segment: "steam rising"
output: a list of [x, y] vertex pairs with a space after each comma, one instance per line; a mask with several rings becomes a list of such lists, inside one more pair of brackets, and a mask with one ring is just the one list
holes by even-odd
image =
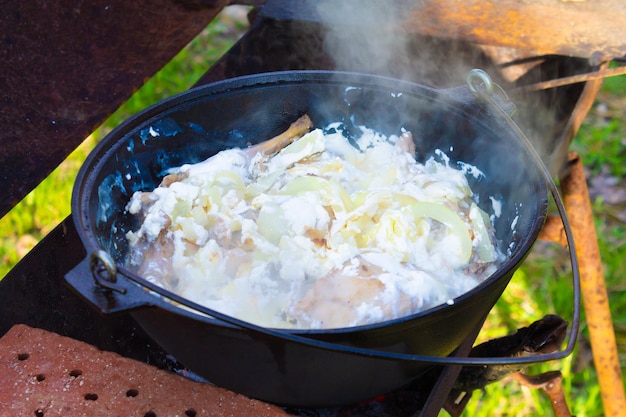
[[415, 9], [415, 3], [404, 1], [344, 1], [322, 0], [316, 3], [316, 9], [321, 21], [327, 23], [324, 45], [325, 51], [334, 59], [335, 69], [384, 75], [406, 80], [410, 80], [434, 87], [451, 87], [463, 84], [468, 71], [478, 66], [484, 69], [491, 63], [480, 49], [463, 42], [451, 39], [433, 39], [406, 32], [404, 25], [408, 13]]
[[328, 33], [325, 42], [326, 51], [334, 58], [337, 69], [384, 74], [390, 72], [392, 63], [397, 57], [407, 55], [407, 40], [402, 32], [398, 33], [394, 28], [401, 21], [397, 7], [389, 7], [389, 2], [375, 2], [369, 1], [363, 2], [356, 8], [353, 2], [341, 2], [330, 0], [323, 0], [317, 3], [317, 9], [322, 21], [330, 22]]
[[[438, 39], [419, 35], [419, 27], [413, 28], [410, 34], [403, 25], [410, 13], [416, 13], [417, 3], [403, 0], [391, 1], [362, 0], [354, 1], [318, 0], [314, 7], [320, 21], [326, 25], [323, 36], [323, 47], [337, 70], [377, 74], [415, 82], [435, 88], [454, 87], [464, 85], [468, 71], [473, 68], [480, 68], [486, 71], [492, 79], [506, 90], [512, 89], [520, 78], [522, 83], [539, 81], [538, 77], [545, 76], [541, 59], [530, 65], [501, 66], [504, 60], [515, 60], [517, 56], [511, 56], [511, 51], [499, 47], [472, 44], [461, 39]], [[555, 108], [555, 98], [553, 92], [510, 96], [518, 109], [515, 120], [529, 137], [554, 175], [558, 174], [571, 138], [563, 137], [561, 132], [563, 119], [571, 110]]]

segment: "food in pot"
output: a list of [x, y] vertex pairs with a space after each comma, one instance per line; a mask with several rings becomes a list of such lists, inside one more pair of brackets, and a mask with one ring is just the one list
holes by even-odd
[[496, 247], [488, 215], [475, 204], [466, 175], [481, 175], [478, 170], [462, 163], [459, 170], [451, 165], [443, 152], [423, 163], [417, 163], [411, 132], [403, 131], [388, 137], [362, 126], [358, 138], [339, 122], [304, 133], [310, 126], [307, 118], [294, 124], [285, 134], [249, 149], [227, 149], [200, 163], [184, 165], [173, 170], [154, 191], [134, 193], [126, 209], [141, 218], [141, 227], [126, 234], [131, 248], [129, 266], [142, 277], [192, 301], [252, 323], [274, 328], [335, 328], [369, 324], [400, 317], [446, 303], [476, 286], [494, 272], [502, 258]]

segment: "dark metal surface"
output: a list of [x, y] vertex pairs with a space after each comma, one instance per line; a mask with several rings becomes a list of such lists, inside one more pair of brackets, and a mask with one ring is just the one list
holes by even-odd
[[57, 227], [20, 262], [0, 283], [0, 334], [4, 334], [15, 324], [20, 323], [50, 331], [86, 342], [105, 350], [114, 351], [126, 356], [162, 367], [170, 366], [169, 360], [161, 349], [148, 338], [129, 316], [125, 315], [106, 317], [92, 309], [72, 292], [63, 280], [63, 276], [86, 255], [77, 235], [72, 221], [68, 218]]
[[205, 1], [205, 7], [195, 7], [173, 0], [160, 0], [147, 3], [123, 0], [59, 2], [10, 0], [3, 2], [0, 10], [0, 112], [0, 218], [38, 184], [55, 168], [101, 123], [212, 20], [226, 0]]

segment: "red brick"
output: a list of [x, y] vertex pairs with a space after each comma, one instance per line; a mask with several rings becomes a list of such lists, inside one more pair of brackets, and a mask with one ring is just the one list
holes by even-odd
[[0, 416], [85, 417], [175, 417], [203, 416], [222, 417], [284, 417], [289, 415], [278, 407], [255, 400], [212, 385], [189, 380], [183, 377], [119, 355], [115, 353], [102, 351], [86, 343], [43, 330], [17, 324], [0, 339]]

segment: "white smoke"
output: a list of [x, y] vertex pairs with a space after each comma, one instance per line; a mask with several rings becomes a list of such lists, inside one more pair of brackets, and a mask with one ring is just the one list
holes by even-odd
[[[428, 86], [437, 88], [454, 87], [464, 85], [468, 72], [474, 68], [483, 69], [491, 76], [492, 80], [506, 89], [513, 86], [516, 79], [527, 72], [532, 66], [501, 67], [501, 59], [506, 60], [510, 52], [498, 47], [474, 44], [462, 39], [455, 39], [452, 33], [447, 39], [419, 35], [419, 21], [414, 14], [420, 5], [414, 1], [400, 0], [318, 0], [315, 7], [320, 19], [326, 26], [324, 33], [324, 50], [332, 59], [337, 70], [386, 75], [395, 78], [409, 80]], [[559, 161], [553, 161], [555, 150], [563, 147], [548, 129], [555, 124], [555, 109], [547, 107], [545, 99], [540, 99], [538, 93], [521, 97], [516, 95], [514, 104], [523, 111], [518, 112], [518, 122], [528, 134], [552, 171], [558, 170]], [[411, 21], [414, 26], [407, 30], [406, 21]], [[451, 26], [450, 33], [455, 29]]]

